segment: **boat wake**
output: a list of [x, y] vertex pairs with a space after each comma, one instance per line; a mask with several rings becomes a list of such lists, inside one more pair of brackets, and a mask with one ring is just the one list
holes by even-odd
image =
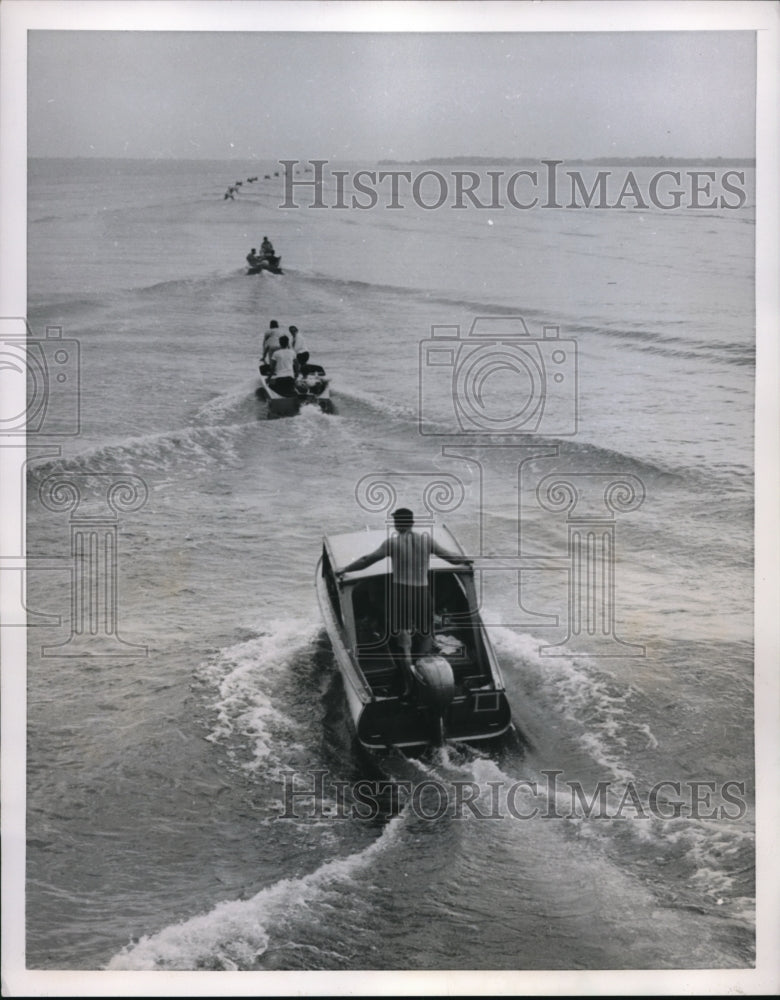
[[172, 431], [123, 438], [98, 447], [89, 448], [72, 456], [41, 461], [30, 465], [30, 484], [34, 485], [50, 475], [68, 473], [119, 473], [124, 472], [136, 474], [161, 473], [171, 476], [183, 465], [193, 465], [200, 468], [211, 465], [240, 466], [240, 461], [236, 449], [239, 440], [245, 430], [245, 424], [226, 424], [207, 426], [185, 426]]
[[285, 934], [291, 924], [315, 907], [325, 910], [344, 907], [345, 894], [349, 898], [351, 883], [377, 856], [397, 839], [405, 823], [401, 816], [386, 824], [376, 839], [364, 849], [350, 855], [332, 859], [301, 878], [285, 878], [261, 890], [250, 899], [221, 902], [208, 913], [196, 916], [133, 943], [112, 958], [106, 966], [107, 970], [245, 970], [255, 968], [274, 938]]
[[329, 679], [317, 659], [319, 628], [304, 620], [288, 619], [269, 623], [261, 634], [223, 650], [199, 669], [198, 678], [205, 686], [212, 716], [208, 740], [226, 749], [230, 763], [246, 774], [257, 776], [266, 781], [281, 781], [283, 773], [293, 767], [305, 767], [311, 759], [311, 740], [316, 744], [320, 737], [321, 720], [311, 718], [317, 706], [321, 705]]

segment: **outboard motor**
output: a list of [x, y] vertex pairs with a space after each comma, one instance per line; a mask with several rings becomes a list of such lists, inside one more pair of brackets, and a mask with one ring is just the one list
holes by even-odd
[[443, 744], [445, 735], [444, 717], [453, 700], [455, 691], [454, 675], [450, 663], [440, 656], [428, 655], [419, 659], [414, 666], [414, 671], [417, 678], [421, 699], [436, 721], [436, 737], [439, 744]]

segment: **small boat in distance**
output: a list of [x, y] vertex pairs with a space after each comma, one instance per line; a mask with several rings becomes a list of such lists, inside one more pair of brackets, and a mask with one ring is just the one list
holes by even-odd
[[265, 237], [259, 254], [254, 247], [250, 251], [246, 258], [247, 264], [247, 275], [252, 275], [267, 271], [273, 274], [279, 275], [283, 274], [281, 266], [281, 256], [276, 255], [273, 247]]
[[302, 407], [315, 405], [324, 413], [332, 414], [336, 411], [330, 394], [330, 381], [321, 365], [306, 364], [303, 369], [295, 378], [293, 394], [282, 394], [274, 389], [274, 381], [270, 376], [270, 367], [263, 362], [259, 367], [260, 375], [260, 383], [255, 392], [256, 398], [268, 404], [268, 418], [298, 415]]
[[[416, 689], [410, 699], [402, 701], [403, 673], [388, 643], [388, 605], [391, 568], [389, 559], [381, 560], [364, 569], [343, 574], [345, 566], [378, 547], [387, 535], [381, 529], [326, 536], [316, 572], [315, 587], [322, 616], [343, 681], [351, 724], [360, 747], [373, 753], [396, 749], [411, 754], [450, 740], [478, 744], [495, 743], [512, 730], [511, 714], [498, 664], [479, 612], [472, 565], [454, 565], [434, 555], [430, 561], [430, 583], [434, 617], [434, 652], [415, 663]], [[463, 554], [462, 548], [445, 526], [436, 526], [436, 540], [453, 553]]]

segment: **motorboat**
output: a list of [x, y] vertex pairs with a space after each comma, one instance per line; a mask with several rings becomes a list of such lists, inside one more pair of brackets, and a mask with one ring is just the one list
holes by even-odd
[[294, 380], [294, 392], [283, 394], [275, 389], [269, 366], [263, 362], [259, 367], [260, 383], [256, 389], [256, 397], [267, 404], [267, 414], [269, 418], [297, 415], [304, 406], [317, 406], [322, 412], [330, 414], [336, 412], [330, 393], [330, 380], [321, 366], [314, 364], [305, 364]]
[[[404, 697], [403, 671], [393, 637], [389, 635], [387, 612], [391, 578], [390, 559], [381, 560], [359, 571], [345, 572], [344, 568], [363, 555], [378, 548], [387, 535], [380, 529], [325, 536], [316, 574], [316, 590], [321, 613], [343, 681], [351, 726], [361, 749], [378, 754], [392, 749], [411, 754], [452, 741], [480, 745], [496, 743], [513, 730], [511, 712], [497, 660], [479, 613], [473, 566], [469, 563], [456, 565], [434, 555], [430, 559], [430, 583], [434, 622], [432, 650], [414, 662], [415, 689]], [[458, 542], [445, 526], [435, 527], [436, 541], [453, 554], [464, 554]]]

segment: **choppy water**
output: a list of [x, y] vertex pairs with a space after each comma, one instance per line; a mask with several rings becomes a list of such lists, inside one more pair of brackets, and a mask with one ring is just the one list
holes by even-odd
[[[542, 211], [525, 213], [281, 211], [279, 183], [262, 181], [225, 202], [227, 183], [266, 171], [255, 164], [40, 161], [31, 163], [29, 205], [29, 320], [38, 336], [51, 324], [80, 342], [81, 434], [60, 441], [61, 455], [32, 462], [28, 485], [28, 554], [61, 561], [61, 572], [31, 572], [29, 602], [36, 611], [62, 615], [63, 626], [32, 628], [28, 669], [27, 963], [40, 969], [585, 969], [746, 967], [754, 961], [752, 533], [752, 442], [754, 355], [752, 198], [740, 211]], [[384, 789], [376, 816], [355, 813], [355, 782], [372, 774], [351, 745], [340, 680], [316, 607], [312, 580], [322, 535], [385, 522], [358, 501], [365, 476], [385, 478], [419, 511], [421, 486], [447, 473], [462, 485], [462, 502], [438, 514], [476, 557], [547, 560], [523, 570], [521, 610], [515, 571], [485, 572], [484, 604], [520, 738], [495, 755], [451, 747], [414, 762], [388, 760], [382, 778], [410, 784], [418, 797], [392, 809]], [[434, 325], [468, 328], [475, 317], [523, 316], [534, 339], [548, 323], [578, 347], [578, 434], [540, 433], [518, 440], [457, 435], [450, 384], [419, 359]], [[138, 476], [149, 495], [116, 521], [119, 634], [131, 657], [40, 655], [70, 634], [72, 513], [40, 501], [54, 475], [90, 488], [124, 476]], [[572, 643], [551, 658], [539, 650], [568, 638], [568, 514], [544, 506], [536, 487], [552, 474], [591, 489], [628, 476], [642, 506], [612, 513], [615, 544], [615, 637], [645, 648], [645, 656], [590, 657]], [[293, 420], [269, 421], [254, 394], [259, 339], [271, 317], [298, 325], [333, 379], [336, 416], [307, 411]], [[244, 275], [243, 257], [267, 232], [283, 257], [284, 277]], [[589, 817], [571, 806], [574, 785], [590, 796], [606, 781], [608, 814]], [[304, 791], [324, 771], [323, 799], [285, 799], [292, 771]]]

